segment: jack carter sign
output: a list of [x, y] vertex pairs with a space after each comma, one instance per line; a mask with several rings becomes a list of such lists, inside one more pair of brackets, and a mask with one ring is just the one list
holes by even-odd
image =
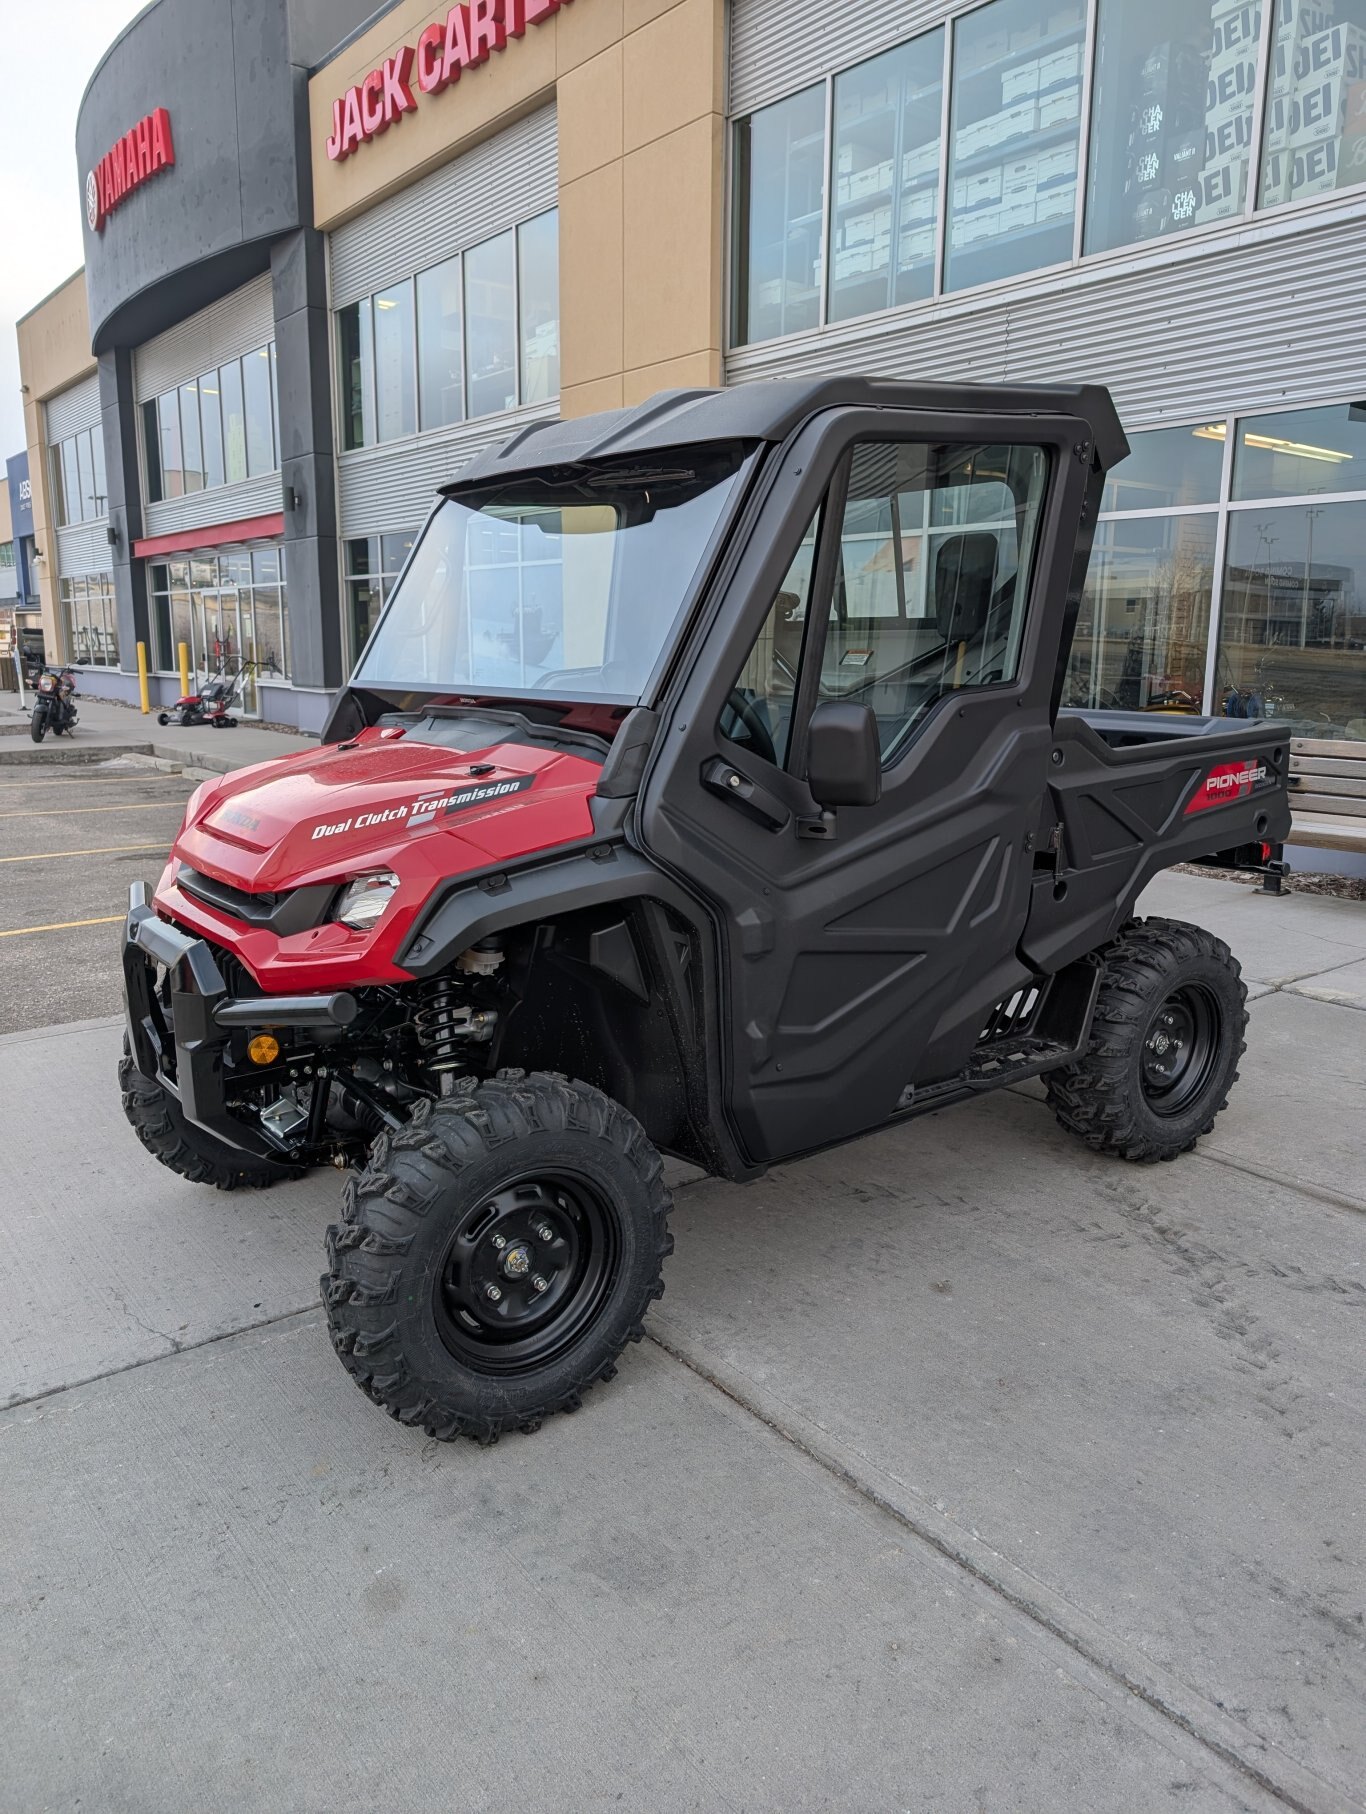
[[523, 37], [528, 27], [544, 23], [571, 0], [469, 0], [451, 7], [445, 18], [427, 25], [414, 45], [406, 45], [333, 102], [332, 133], [325, 146], [329, 160], [340, 161], [416, 108], [419, 95], [435, 95], [459, 79], [462, 72], [486, 62], [493, 53], [502, 51], [509, 40]]
[[161, 106], [142, 119], [118, 140], [86, 177], [85, 194], [87, 220], [91, 231], [102, 231], [107, 217], [137, 187], [161, 170], [174, 165], [175, 159], [169, 112]]

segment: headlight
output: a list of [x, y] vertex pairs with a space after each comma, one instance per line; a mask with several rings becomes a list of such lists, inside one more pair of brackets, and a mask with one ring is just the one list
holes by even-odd
[[392, 872], [382, 871], [359, 877], [346, 888], [333, 915], [334, 920], [357, 930], [368, 930], [374, 927], [383, 915], [399, 884], [399, 878]]

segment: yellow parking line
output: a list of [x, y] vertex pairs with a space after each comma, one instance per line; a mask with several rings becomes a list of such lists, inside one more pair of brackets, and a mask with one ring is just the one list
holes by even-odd
[[0, 930], [0, 937], [18, 936], [104, 924], [111, 924], [126, 919], [126, 914], [117, 915], [67, 922], [62, 922], [17, 929]]
[[69, 789], [88, 786], [92, 784], [137, 784], [147, 781], [169, 781], [184, 785], [188, 784], [187, 778], [180, 774], [167, 771], [148, 770], [145, 774], [124, 772], [116, 775], [77, 776], [41, 779], [27, 782], [0, 783], [0, 791], [14, 791], [42, 787], [63, 787]]
[[72, 807], [64, 809], [33, 809], [25, 811], [0, 813], [0, 820], [37, 816], [57, 816], [66, 817], [79, 813], [95, 813], [120, 812], [139, 810], [159, 810], [181, 802], [171, 800], [163, 801], [127, 803], [116, 805], [93, 806], [81, 808]]
[[162, 842], [73, 850], [67, 850], [45, 853], [0, 857], [0, 863], [10, 863], [46, 860], [61, 858], [153, 850], [164, 850], [168, 847]]

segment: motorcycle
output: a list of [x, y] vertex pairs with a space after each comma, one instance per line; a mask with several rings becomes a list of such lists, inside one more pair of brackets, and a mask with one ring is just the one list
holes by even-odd
[[74, 701], [76, 693], [76, 672], [69, 667], [59, 670], [45, 669], [35, 682], [36, 697], [30, 725], [32, 741], [40, 744], [49, 728], [57, 736], [68, 734], [77, 726], [78, 714]]

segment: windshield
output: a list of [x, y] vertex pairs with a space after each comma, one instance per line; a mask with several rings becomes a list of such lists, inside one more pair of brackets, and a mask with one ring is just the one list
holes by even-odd
[[656, 458], [561, 469], [445, 501], [431, 518], [358, 666], [354, 680], [370, 687], [515, 694], [538, 691], [579, 701], [638, 702], [680, 619], [729, 507], [738, 494], [751, 452], [743, 447], [698, 446]]

